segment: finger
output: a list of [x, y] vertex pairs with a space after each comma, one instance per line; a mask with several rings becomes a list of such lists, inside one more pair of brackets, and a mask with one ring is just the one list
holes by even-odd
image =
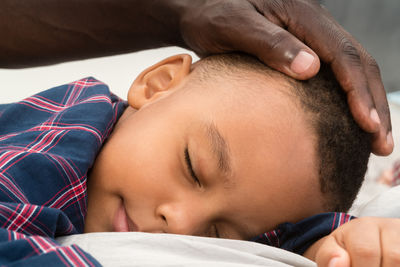
[[341, 58], [331, 62], [331, 66], [334, 73], [343, 90], [346, 92], [348, 104], [351, 112], [354, 118], [362, 129], [368, 132], [373, 133], [378, 132], [381, 122], [379, 115], [377, 111], [366, 79], [360, 62], [356, 61], [352, 62], [345, 62], [346, 58]]
[[348, 253], [341, 247], [337, 241], [334, 236], [328, 236], [323, 243], [318, 251], [316, 255], [316, 262], [319, 267], [350, 267], [350, 259]]
[[[345, 92], [347, 93], [350, 109], [355, 119], [362, 129], [371, 133], [375, 133], [379, 131], [380, 123], [371, 93], [361, 57], [358, 44], [331, 16], [327, 11], [311, 1], [299, 1], [299, 4], [295, 5], [284, 4], [286, 12], [281, 12], [285, 15], [280, 15], [280, 19], [286, 24], [288, 31], [292, 33], [298, 38], [306, 43], [319, 57], [323, 61], [331, 65], [335, 76]], [[288, 3], [283, 0], [282, 3]]]
[[394, 228], [386, 227], [382, 228], [381, 234], [382, 254], [382, 267], [391, 267], [400, 266], [400, 226], [398, 222], [397, 224]]
[[381, 120], [380, 130], [373, 135], [372, 151], [374, 154], [384, 156], [390, 154], [393, 150], [394, 144], [391, 130], [392, 128], [390, 118], [390, 112], [387, 99], [385, 90], [383, 85], [379, 68], [375, 60], [364, 51], [361, 56], [362, 60], [368, 80], [369, 87], [378, 113]]
[[386, 127], [382, 124], [380, 127], [379, 131], [375, 133], [373, 133], [372, 138], [372, 142], [371, 149], [374, 154], [380, 156], [386, 156], [393, 152], [394, 147], [394, 143], [392, 134], [392, 130], [388, 132]]
[[[380, 230], [373, 221], [369, 220], [364, 220], [363, 223], [358, 224], [358, 226], [351, 228], [351, 231], [347, 231], [343, 236], [343, 243], [345, 244], [346, 250], [349, 254], [351, 258], [351, 267], [362, 267], [366, 266], [375, 267], [379, 267], [381, 262]], [[362, 220], [361, 218], [356, 220]]]
[[342, 52], [347, 54], [347, 56], [339, 56], [331, 61], [331, 66], [334, 73], [343, 90], [347, 93], [347, 98], [350, 110], [354, 118], [362, 129], [371, 133], [379, 133], [380, 128], [382, 123], [379, 112], [375, 106], [375, 102], [366, 76], [360, 54], [350, 39], [344, 37], [341, 41], [340, 45]]
[[375, 133], [373, 133], [372, 140], [372, 144], [371, 149], [374, 154], [380, 156], [386, 156], [392, 153], [394, 148], [394, 142], [391, 129], [388, 133], [387, 128], [382, 124], [380, 127], [379, 131]]
[[319, 70], [320, 64], [318, 56], [312, 50], [286, 30], [265, 19], [262, 15], [258, 13], [251, 14], [251, 21], [244, 23], [247, 25], [252, 25], [252, 30], [250, 31], [237, 28], [235, 33], [230, 37], [235, 46], [235, 50], [243, 51], [256, 56], [263, 62], [269, 66], [296, 79], [308, 79], [315, 75]]

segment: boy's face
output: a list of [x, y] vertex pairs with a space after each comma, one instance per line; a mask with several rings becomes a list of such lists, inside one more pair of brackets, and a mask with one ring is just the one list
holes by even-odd
[[241, 239], [248, 239], [271, 229], [284, 222], [294, 222], [323, 211], [323, 199], [319, 187], [315, 137], [305, 120], [303, 112], [284, 91], [288, 91], [281, 81], [255, 74], [245, 74], [246, 79], [233, 81], [222, 78], [201, 82], [196, 81], [196, 76], [190, 73], [190, 57], [181, 54], [139, 76], [131, 88], [139, 99], [129, 98], [130, 104], [139, 110], [129, 107], [118, 122], [111, 136], [97, 158], [89, 179], [89, 200], [85, 231], [130, 231], [159, 232]]

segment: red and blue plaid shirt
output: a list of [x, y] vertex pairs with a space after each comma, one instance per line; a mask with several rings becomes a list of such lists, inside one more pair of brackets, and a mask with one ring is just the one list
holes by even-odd
[[82, 233], [86, 211], [86, 185], [87, 173], [103, 143], [112, 130], [113, 126], [125, 108], [125, 102], [110, 93], [107, 86], [92, 78], [88, 78], [48, 90], [13, 104], [0, 105], [0, 265], [19, 263], [31, 266], [66, 266], [100, 265], [89, 255], [76, 246], [61, 247], [53, 239], [58, 236]]
[[[86, 78], [72, 83], [50, 89], [16, 103], [0, 105], [0, 265], [21, 264], [32, 266], [99, 266], [96, 260], [77, 246], [61, 247], [53, 238], [83, 232], [87, 198], [86, 187], [87, 174], [104, 142], [111, 132], [114, 125], [126, 107], [126, 103], [111, 93], [106, 85], [92, 78]], [[329, 213], [312, 217], [297, 224], [282, 224], [274, 231], [257, 236], [254, 241], [283, 248], [301, 254], [312, 243], [350, 219], [350, 217], [340, 213]]]

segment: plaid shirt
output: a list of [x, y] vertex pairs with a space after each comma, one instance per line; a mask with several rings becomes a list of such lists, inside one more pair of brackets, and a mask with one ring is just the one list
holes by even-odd
[[[90, 169], [99, 150], [126, 106], [125, 102], [110, 93], [107, 86], [92, 78], [86, 78], [75, 82], [53, 88], [13, 104], [0, 105], [0, 265], [21, 264], [32, 266], [94, 266], [99, 265], [96, 260], [77, 246], [62, 247], [53, 239], [58, 236], [82, 233], [84, 228], [84, 217], [86, 213], [86, 182], [88, 170]], [[347, 215], [336, 213], [316, 215], [297, 224], [282, 224], [274, 231], [260, 235], [252, 240], [269, 245], [280, 247], [301, 254], [312, 243], [350, 219]]]
[[302, 255], [312, 244], [333, 231], [340, 226], [356, 217], [343, 213], [331, 212], [329, 213], [323, 213], [305, 219], [297, 223], [285, 223], [278, 225], [277, 229], [260, 235], [252, 239], [252, 241], [280, 248]]
[[48, 90], [13, 104], [0, 105], [0, 266], [15, 263], [33, 266], [92, 266], [99, 265], [96, 260], [76, 246], [61, 247], [53, 239], [58, 236], [82, 233], [86, 211], [86, 185], [87, 173], [104, 141], [111, 131], [113, 126], [125, 108], [125, 103], [110, 93], [107, 86], [92, 78], [88, 78]]

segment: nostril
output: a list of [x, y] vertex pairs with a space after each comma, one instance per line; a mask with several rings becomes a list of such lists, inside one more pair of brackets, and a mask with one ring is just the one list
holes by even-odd
[[168, 226], [168, 223], [166, 217], [163, 215], [161, 215], [162, 220], [165, 221], [165, 222]]

